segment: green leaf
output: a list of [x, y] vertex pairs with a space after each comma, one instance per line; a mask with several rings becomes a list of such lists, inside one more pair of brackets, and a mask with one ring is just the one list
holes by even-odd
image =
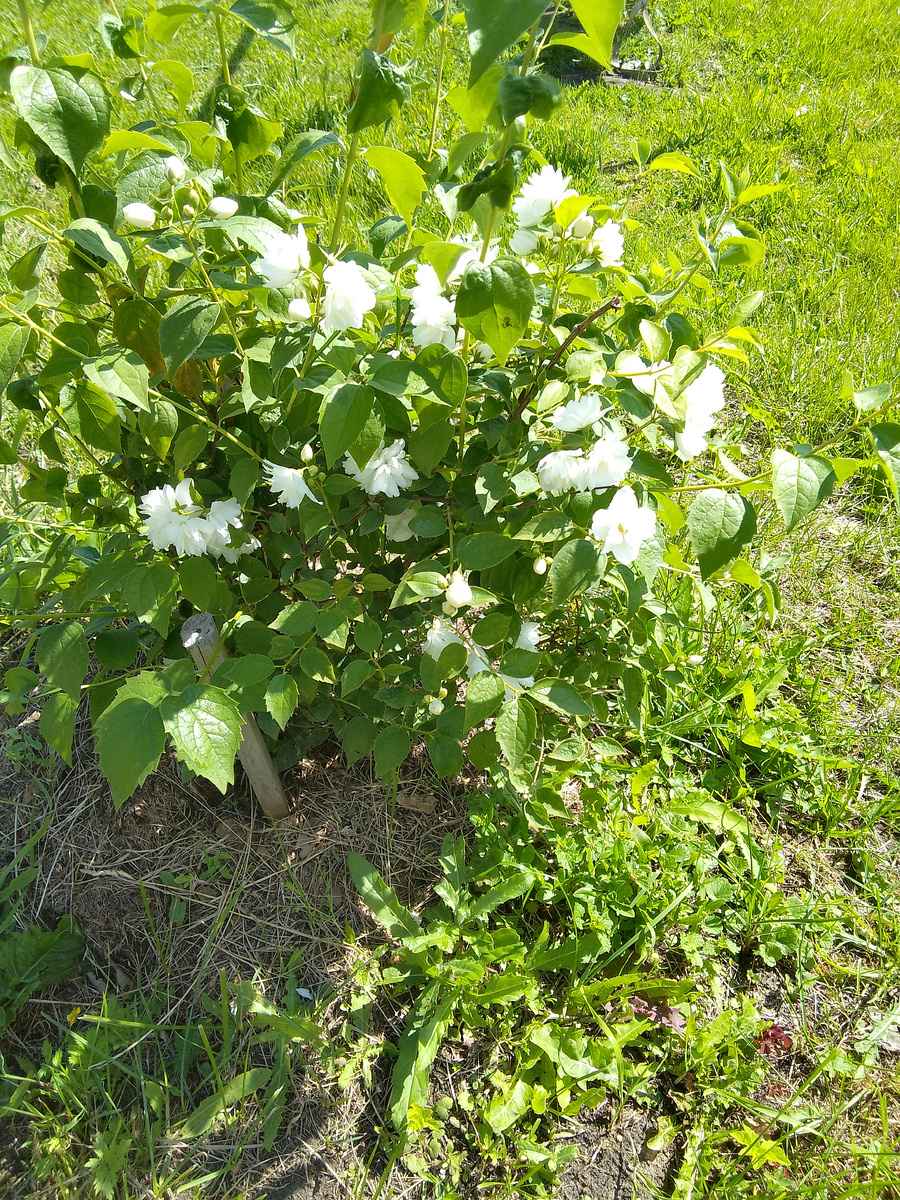
[[524, 332], [529, 322], [535, 299], [531, 279], [522, 263], [516, 259], [500, 257], [490, 264], [472, 262], [466, 270], [461, 283], [456, 304], [457, 315], [464, 328], [474, 336], [488, 343], [503, 364]]
[[341, 696], [346, 697], [359, 689], [373, 674], [373, 667], [366, 659], [353, 659], [341, 674]]
[[369, 718], [360, 715], [354, 718], [345, 726], [340, 735], [342, 744], [348, 765], [352, 766], [355, 762], [371, 753], [376, 737], [376, 727], [374, 722]]
[[700, 174], [693, 160], [679, 150], [658, 155], [645, 167], [646, 171], [661, 170], [666, 170], [698, 177]]
[[375, 394], [371, 388], [355, 384], [345, 384], [326, 397], [321, 407], [319, 417], [319, 431], [328, 466], [332, 466], [355, 442], [364, 429], [372, 410]]
[[602, 53], [603, 57], [598, 59], [607, 69], [611, 64], [612, 46], [617, 29], [623, 15], [623, 0], [572, 0], [572, 7], [594, 48], [590, 56], [597, 58], [597, 52]]
[[334, 674], [331, 661], [326, 653], [318, 647], [312, 646], [306, 646], [299, 656], [299, 663], [302, 670], [309, 677], [320, 682], [334, 683]]
[[0, 325], [0, 397], [1, 399], [15, 373], [28, 340], [29, 331], [25, 326], [12, 322]]
[[176, 596], [177, 577], [172, 566], [165, 561], [150, 564], [137, 566], [128, 576], [121, 588], [123, 605], [135, 613], [139, 620], [151, 625], [165, 638], [167, 634]]
[[587, 539], [573, 539], [563, 545], [554, 558], [549, 574], [554, 605], [560, 605], [572, 598], [582, 594], [601, 579], [603, 567], [603, 557], [595, 543]]
[[719, 267], [745, 267], [754, 266], [763, 261], [765, 257], [765, 245], [760, 240], [741, 236], [734, 236], [723, 239], [719, 244], [720, 252], [718, 260]]
[[502, 905], [526, 893], [533, 885], [535, 881], [533, 876], [528, 870], [521, 870], [503, 880], [478, 898], [471, 907], [468, 915], [471, 920], [476, 920], [488, 915]]
[[751, 541], [758, 526], [754, 507], [745, 497], [716, 488], [701, 492], [693, 502], [687, 514], [687, 522], [691, 543], [699, 563], [702, 577], [706, 579], [737, 556]]
[[502, 680], [491, 671], [481, 671], [467, 683], [465, 715], [466, 730], [470, 730], [481, 724], [497, 710], [504, 698], [506, 690]]
[[799, 457], [777, 448], [772, 454], [772, 479], [774, 500], [785, 523], [786, 531], [790, 531], [832, 493], [836, 482], [836, 477], [829, 460], [814, 455]]
[[448, 420], [440, 419], [423, 428], [419, 427], [410, 436], [408, 442], [410, 458], [426, 475], [430, 475], [443, 458], [453, 441], [454, 429]]
[[28, 65], [16, 67], [11, 74], [10, 87], [14, 105], [19, 116], [40, 139], [78, 176], [89, 154], [99, 149], [109, 131], [110, 117], [110, 103], [101, 79], [92, 72], [73, 67], [42, 68]]
[[156, 768], [165, 746], [165, 728], [158, 707], [139, 696], [130, 696], [103, 711], [94, 726], [101, 769], [109, 782], [116, 808], [120, 807]]
[[[418, 28], [422, 25], [426, 11], [429, 6], [429, 0], [388, 0], [384, 6], [381, 22], [381, 30], [383, 35], [394, 33], [408, 28]], [[380, 0], [373, 0], [373, 17], [377, 22]]]
[[115, 349], [96, 359], [87, 359], [82, 362], [82, 368], [86, 377], [103, 391], [141, 411], [149, 412], [148, 393], [148, 369], [137, 354], [132, 351]]
[[463, 757], [462, 750], [457, 740], [442, 733], [428, 740], [428, 752], [438, 778], [445, 778], [457, 776], [463, 771]]
[[78, 701], [65, 693], [61, 692], [50, 696], [42, 707], [39, 726], [41, 734], [47, 743], [57, 751], [68, 765], [72, 767], [72, 746], [75, 722], [78, 708]]
[[893, 423], [883, 423], [870, 426], [868, 431], [896, 502], [900, 508], [900, 446], [900, 425]]
[[178, 415], [175, 407], [166, 401], [149, 400], [147, 412], [141, 411], [138, 415], [138, 425], [140, 432], [162, 461], [166, 460], [173, 438], [177, 435], [178, 425]]
[[85, 380], [77, 380], [61, 392], [61, 410], [71, 430], [91, 447], [116, 453], [121, 452], [121, 430], [122, 422], [116, 406], [106, 393]]
[[517, 117], [531, 113], [539, 119], [546, 120], [552, 115], [562, 102], [562, 93], [559, 84], [551, 76], [532, 74], [524, 77], [513, 75], [501, 80], [498, 93], [502, 119], [505, 125], [511, 124]]
[[140, 648], [139, 632], [135, 627], [126, 629], [106, 629], [101, 631], [94, 640], [93, 647], [94, 654], [100, 664], [107, 669], [117, 671], [125, 670], [131, 666]]
[[219, 1091], [200, 1103], [187, 1117], [178, 1129], [178, 1136], [187, 1140], [191, 1140], [202, 1136], [210, 1130], [217, 1118], [222, 1112], [257, 1092], [268, 1084], [272, 1074], [271, 1067], [255, 1067], [235, 1077]]
[[492, 1098], [485, 1111], [484, 1119], [494, 1132], [499, 1135], [516, 1123], [530, 1108], [533, 1086], [521, 1079], [517, 1079], [512, 1087], [497, 1094]]
[[576, 716], [593, 716], [594, 712], [591, 706], [586, 703], [571, 684], [559, 679], [548, 678], [537, 681], [529, 691], [529, 695], [547, 707], [562, 714]]
[[379, 173], [388, 196], [395, 210], [411, 228], [414, 213], [427, 191], [427, 183], [424, 173], [415, 160], [398, 150], [387, 146], [377, 146], [366, 150], [367, 161]]
[[37, 243], [10, 266], [7, 273], [10, 284], [16, 289], [24, 293], [38, 287], [43, 274], [43, 267], [49, 243], [45, 241]]
[[401, 1134], [406, 1131], [410, 1106], [425, 1107], [428, 1099], [430, 1068], [449, 1026], [450, 1015], [456, 1001], [455, 994], [448, 995], [433, 1012], [435, 993], [432, 987], [421, 994], [410, 1011], [398, 1044], [398, 1054], [393, 1073], [390, 1100], [390, 1114], [393, 1125]]
[[347, 116], [347, 130], [351, 135], [392, 120], [411, 96], [411, 88], [405, 68], [398, 67], [387, 59], [368, 48], [363, 48], [354, 70], [355, 99]]
[[180, 367], [193, 356], [203, 341], [212, 331], [220, 316], [219, 306], [197, 296], [186, 296], [178, 300], [164, 315], [159, 327], [159, 341], [167, 372], [167, 377], [171, 381]]
[[205, 425], [199, 423], [185, 427], [176, 437], [172, 449], [173, 462], [177, 471], [181, 470], [197, 461], [209, 440], [209, 428]]
[[90, 218], [79, 218], [71, 223], [62, 236], [68, 241], [91, 257], [99, 258], [104, 264], [114, 264], [127, 275], [133, 267], [130, 248], [125, 241], [100, 222]]
[[468, 85], [471, 89], [496, 60], [518, 41], [542, 15], [547, 6], [548, 0], [462, 0], [468, 29], [468, 38], [471, 61]]
[[237, 705], [221, 690], [210, 685], [198, 684], [179, 694], [166, 696], [160, 706], [160, 712], [167, 731], [175, 744], [179, 757], [192, 771], [207, 778], [223, 793], [234, 780], [234, 762], [241, 739], [243, 720]]
[[283, 731], [297, 707], [299, 699], [297, 684], [291, 675], [284, 673], [274, 677], [270, 682], [267, 689], [265, 699], [266, 709]]
[[298, 164], [309, 155], [331, 146], [342, 145], [341, 140], [336, 134], [315, 130], [307, 130], [297, 134], [282, 148], [281, 155], [272, 172], [266, 190], [267, 197], [278, 190]]
[[514, 697], [503, 704], [496, 722], [496, 736], [502, 752], [510, 767], [514, 769], [519, 766], [533, 746], [535, 740], [537, 727], [535, 713], [531, 704], [522, 697]]
[[389, 774], [398, 768], [409, 756], [411, 745], [409, 733], [402, 727], [395, 725], [391, 725], [381, 731], [376, 738], [374, 744], [375, 766], [376, 772], [381, 778]]
[[854, 404], [860, 413], [872, 412], [883, 406], [890, 399], [892, 392], [892, 386], [888, 383], [883, 383], [853, 393]]
[[386, 884], [374, 866], [359, 854], [350, 852], [347, 861], [349, 870], [354, 883], [363, 901], [379, 923], [391, 937], [398, 941], [421, 936], [422, 930], [409, 911], [400, 902], [394, 890]]
[[295, 639], [301, 638], [315, 627], [318, 610], [315, 604], [308, 600], [301, 600], [293, 603], [283, 610], [271, 623], [270, 627], [282, 634]]
[[470, 570], [482, 570], [496, 565], [508, 559], [519, 548], [514, 540], [501, 535], [484, 533], [469, 535], [460, 540], [456, 549], [458, 561], [463, 568]]
[[74, 929], [70, 918], [62, 918], [54, 931], [43, 930], [35, 926], [7, 934], [0, 942], [0, 1030], [8, 1025], [15, 1014], [35, 991], [64, 981], [81, 972], [85, 948], [82, 936]]
[[645, 690], [645, 680], [642, 670], [635, 666], [628, 666], [622, 671], [621, 682], [625, 709], [630, 721], [639, 733], [642, 727], [642, 713]]
[[229, 9], [230, 14], [240, 20], [271, 45], [292, 55], [294, 54], [294, 37], [293, 28], [296, 22], [290, 6], [277, 0], [234, 0]]
[[83, 627], [75, 622], [51, 625], [41, 632], [37, 645], [36, 656], [38, 665], [52, 687], [58, 688], [74, 700], [80, 697], [81, 686], [89, 666], [89, 652]]
[[162, 74], [168, 80], [179, 110], [179, 115], [183, 116], [192, 95], [194, 84], [194, 76], [192, 71], [182, 63], [177, 60], [158, 60], [153, 63], [151, 75]]

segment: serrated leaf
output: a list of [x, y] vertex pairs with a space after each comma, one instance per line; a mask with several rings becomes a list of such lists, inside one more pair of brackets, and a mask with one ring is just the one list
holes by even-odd
[[80, 973], [85, 948], [82, 936], [72, 926], [70, 919], [62, 918], [56, 930], [48, 931], [35, 926], [9, 933], [0, 940], [0, 1029], [6, 1027], [18, 1010], [34, 992], [44, 987], [60, 983]]
[[755, 508], [745, 496], [715, 488], [701, 492], [693, 502], [687, 514], [687, 523], [691, 541], [704, 580], [737, 556], [751, 541], [756, 532], [757, 522]]
[[96, 742], [102, 771], [110, 785], [116, 808], [120, 807], [156, 768], [165, 746], [165, 727], [157, 705], [139, 696], [129, 696], [106, 709], [95, 723]]
[[514, 769], [519, 766], [534, 745], [537, 728], [536, 716], [532, 705], [523, 697], [516, 696], [506, 701], [501, 708], [496, 724], [496, 735], [503, 755], [510, 767]]
[[790, 531], [832, 493], [836, 482], [836, 477], [829, 460], [814, 455], [799, 457], [777, 448], [772, 454], [772, 481], [774, 498], [785, 525], [786, 531]]
[[179, 758], [194, 772], [207, 778], [223, 793], [234, 780], [234, 762], [241, 739], [243, 720], [237, 705], [220, 689], [209, 685], [197, 684], [180, 693], [166, 696], [159, 707], [166, 730], [175, 744]]
[[504, 52], [511, 48], [541, 16], [547, 6], [547, 0], [462, 0], [468, 29], [468, 39], [471, 61], [468, 85], [470, 89]]
[[284, 673], [274, 677], [270, 682], [267, 689], [265, 699], [266, 709], [283, 731], [296, 710], [299, 700], [299, 694], [297, 684], [291, 675]]
[[83, 627], [74, 622], [50, 626], [42, 631], [37, 644], [36, 657], [39, 666], [51, 686], [59, 689], [75, 700], [79, 699], [81, 686], [89, 666], [89, 652]]
[[72, 766], [72, 746], [75, 722], [78, 708], [78, 701], [62, 691], [49, 697], [42, 708], [39, 725], [41, 734], [45, 741], [57, 751], [68, 765]]
[[399, 941], [420, 936], [422, 931], [410, 912], [400, 902], [394, 890], [385, 883], [375, 867], [362, 856], [356, 853], [350, 853], [347, 858], [348, 868], [354, 883], [362, 899], [375, 918], [391, 937]]

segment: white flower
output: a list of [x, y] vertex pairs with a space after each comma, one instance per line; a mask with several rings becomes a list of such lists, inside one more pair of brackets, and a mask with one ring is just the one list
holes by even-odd
[[171, 155], [166, 158], [164, 165], [166, 170], [167, 179], [173, 184], [181, 181], [188, 174], [188, 166], [178, 155]]
[[682, 395], [686, 410], [684, 429], [674, 435], [678, 454], [683, 461], [691, 460], [707, 448], [706, 434], [714, 428], [716, 416], [725, 405], [724, 374], [716, 364], [709, 363], [700, 374], [684, 391]]
[[443, 607], [444, 615], [453, 616], [459, 608], [470, 605], [473, 599], [473, 594], [465, 576], [461, 571], [457, 570], [450, 574], [445, 593], [445, 601]]
[[225, 219], [229, 218], [237, 213], [239, 207], [238, 202], [229, 197], [220, 196], [211, 198], [208, 207], [208, 211], [215, 219]]
[[603, 412], [605, 406], [602, 397], [596, 393], [588, 393], [578, 398], [574, 399], [554, 411], [551, 417], [551, 422], [559, 431], [572, 432], [588, 427], [593, 424]]
[[579, 450], [562, 450], [553, 452], [541, 459], [537, 466], [538, 477], [542, 488], [545, 492], [560, 492], [573, 489], [586, 490], [586, 463], [583, 453]]
[[436, 698], [429, 702], [428, 707], [428, 711], [433, 715], [440, 715], [444, 709], [444, 705], [442, 701]]
[[437, 661], [445, 648], [453, 644], [463, 644], [460, 638], [447, 623], [436, 617], [426, 635], [423, 644], [423, 652]]
[[644, 543], [652, 537], [655, 529], [656, 513], [648, 507], [638, 505], [636, 495], [630, 486], [624, 486], [617, 491], [610, 505], [594, 514], [591, 529], [592, 536], [600, 543], [603, 551], [610, 553], [622, 564], [629, 564], [635, 561]]
[[[229, 563], [234, 564], [243, 556], [254, 552], [261, 547], [261, 542], [253, 535], [248, 535], [245, 541], [238, 545], [230, 544], [223, 547], [221, 551], [221, 556]], [[214, 552], [210, 546], [210, 553]]]
[[238, 530], [242, 528], [242, 514], [240, 502], [234, 497], [224, 501], [214, 501], [210, 506], [208, 517], [210, 532], [207, 538], [207, 552], [216, 557], [224, 557], [227, 562], [234, 563], [242, 556], [260, 548], [260, 542], [254, 535], [248, 535], [244, 541], [238, 544], [233, 543], [230, 527]]
[[419, 510], [417, 506], [411, 504], [402, 512], [396, 516], [386, 515], [384, 521], [387, 538], [392, 541], [400, 543], [419, 537], [410, 529], [410, 522], [417, 514]]
[[322, 329], [326, 332], [339, 331], [362, 327], [364, 315], [377, 305], [377, 296], [369, 284], [361, 267], [353, 261], [339, 261], [326, 268], [324, 272], [326, 287], [323, 311]]
[[602, 266], [609, 267], [621, 264], [624, 250], [624, 238], [619, 223], [608, 221], [595, 231], [593, 238], [588, 247], [588, 253], [599, 261]]
[[520, 196], [515, 200], [512, 206], [520, 226], [530, 227], [539, 223], [564, 200], [578, 193], [568, 187], [572, 177], [563, 175], [562, 171], [547, 164], [538, 172], [532, 174], [523, 186]]
[[662, 386], [661, 381], [671, 375], [672, 364], [666, 360], [652, 362], [646, 370], [633, 376], [631, 382], [636, 389], [649, 396], [654, 396], [658, 385]]
[[123, 216], [126, 222], [131, 226], [138, 229], [150, 229], [156, 224], [157, 215], [154, 209], [148, 205], [140, 202], [134, 202], [123, 206]]
[[444, 296], [437, 274], [431, 266], [421, 264], [416, 271], [417, 286], [411, 292], [412, 310], [413, 342], [417, 347], [425, 347], [434, 344], [442, 345], [451, 350], [456, 346], [456, 317], [454, 304]]
[[534, 622], [523, 622], [521, 630], [515, 646], [516, 649], [537, 652], [538, 644], [543, 636], [542, 632], [538, 623]]
[[305, 230], [301, 224], [293, 235], [278, 230], [269, 237], [264, 255], [254, 261], [251, 265], [252, 270], [265, 278], [269, 287], [276, 288], [284, 287], [294, 282], [302, 271], [310, 266], [309, 248]]
[[[457, 235], [449, 239], [451, 243], [464, 247], [463, 252], [457, 260], [447, 278], [447, 285], [457, 282], [462, 276], [469, 265], [482, 261], [483, 241], [475, 236]], [[483, 261], [486, 265], [492, 263], [498, 256], [500, 252], [499, 240], [492, 240], [489, 245]]]
[[391, 497], [399, 496], [401, 488], [407, 487], [420, 477], [406, 459], [405, 442], [399, 438], [387, 448], [383, 440], [376, 452], [361, 471], [349, 453], [345, 454], [345, 471], [350, 477], [355, 479], [369, 495], [385, 495]]
[[533, 562], [533, 570], [535, 574], [542, 576], [546, 574], [549, 566], [548, 560], [542, 556]]
[[467, 667], [467, 677], [471, 679], [475, 675], [492, 669], [490, 662], [483, 648], [478, 645], [473, 643], [468, 653]]
[[514, 233], [510, 242], [510, 251], [517, 256], [526, 256], [535, 250], [539, 241], [539, 232], [530, 228], [520, 227]]
[[582, 215], [573, 222], [569, 228], [568, 232], [571, 237], [577, 240], [585, 240], [590, 236], [594, 229], [595, 221], [590, 215]]
[[198, 556], [206, 552], [208, 538], [213, 529], [205, 517], [203, 508], [196, 504], [191, 495], [193, 479], [185, 478], [174, 488], [170, 485], [153, 489], [142, 498], [139, 510], [147, 518], [142, 527], [144, 533], [156, 550], [164, 550], [172, 545], [179, 556]]
[[302, 323], [310, 320], [312, 314], [310, 305], [308, 301], [305, 297], [298, 297], [291, 301], [288, 307], [288, 317], [293, 322]]
[[624, 479], [631, 467], [632, 462], [627, 442], [610, 431], [601, 436], [586, 456], [584, 489], [596, 489], [619, 485]]
[[321, 503], [312, 492], [306, 482], [302, 471], [266, 462], [265, 469], [268, 479], [269, 485], [282, 503], [291, 508], [299, 507], [303, 499], [307, 498], [317, 503]]

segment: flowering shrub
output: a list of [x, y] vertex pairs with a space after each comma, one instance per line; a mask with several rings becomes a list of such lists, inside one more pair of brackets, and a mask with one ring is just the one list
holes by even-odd
[[[36, 239], [10, 270], [0, 326], [0, 381], [13, 419], [1, 448], [26, 501], [60, 513], [56, 537], [28, 556], [14, 549], [0, 586], [2, 601], [20, 623], [41, 629], [5, 678], [7, 711], [41, 703], [41, 733], [69, 762], [76, 711], [87, 697], [101, 765], [120, 805], [157, 765], [169, 742], [189, 769], [228, 786], [246, 712], [256, 714], [282, 768], [333, 734], [351, 763], [373, 753], [377, 773], [389, 777], [421, 740], [439, 776], [459, 774], [466, 758], [526, 794], [538, 787], [544, 757], [575, 771], [594, 756], [600, 733], [634, 726], [702, 649], [702, 619], [721, 589], [743, 589], [771, 617], [778, 588], [750, 559], [759, 510], [775, 508], [790, 531], [868, 458], [832, 460], [806, 444], [764, 452], [747, 419], [757, 414], [724, 372], [758, 345], [747, 320], [763, 298], [743, 283], [766, 250], [746, 211], [774, 189], [722, 164], [722, 208], [694, 220], [695, 257], [640, 264], [626, 205], [583, 194], [528, 141], [528, 120], [551, 119], [561, 92], [539, 67], [550, 34], [544, 0], [464, 0], [471, 58], [468, 85], [446, 89], [450, 0], [435, 22], [420, 3], [374, 0], [372, 39], [359, 55], [344, 137], [309, 130], [283, 143], [280, 130], [224, 72], [208, 120], [183, 120], [193, 81], [183, 64], [151, 57], [184, 21], [242, 22], [290, 53], [290, 13], [237, 0], [229, 6], [179, 4], [101, 21], [103, 43], [128, 70], [115, 104], [89, 57], [42, 57], [28, 19], [25, 49], [6, 56], [0, 78], [17, 121], [17, 142], [43, 180], [67, 197], [59, 222], [28, 204], [0, 212]], [[439, 43], [429, 146], [379, 145], [405, 102], [429, 38]], [[333, 214], [291, 208], [291, 174], [308, 154], [343, 154], [345, 179]], [[858, 391], [845, 434], [868, 427], [878, 461], [896, 490], [900, 427], [877, 418], [888, 389]], [[197, 611], [214, 615], [231, 656], [200, 679], [179, 638], [179, 621]], [[348, 219], [348, 199], [363, 160], [381, 177], [390, 212], [363, 236]], [[586, 30], [578, 45], [606, 63], [620, 5], [612, 0], [572, 0]], [[643, 156], [642, 167], [697, 172], [683, 155]], [[448, 104], [464, 125], [446, 151], [436, 145]]]

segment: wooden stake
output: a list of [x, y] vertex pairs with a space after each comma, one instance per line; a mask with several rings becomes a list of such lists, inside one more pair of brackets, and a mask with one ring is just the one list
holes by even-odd
[[[241, 743], [237, 752], [250, 784], [253, 793], [269, 817], [274, 820], [288, 815], [289, 811], [286, 795], [278, 773], [265, 745], [262, 735], [252, 715], [244, 714]], [[182, 626], [181, 634], [183, 645], [189, 652], [199, 672], [209, 678], [227, 658], [214, 617], [206, 612], [190, 617]]]

